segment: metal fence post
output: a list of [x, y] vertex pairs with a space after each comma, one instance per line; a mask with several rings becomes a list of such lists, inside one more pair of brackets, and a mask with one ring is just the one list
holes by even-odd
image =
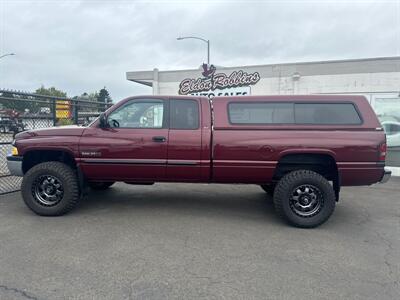
[[79, 107], [78, 104], [79, 102], [78, 101], [74, 101], [73, 104], [74, 104], [73, 108], [75, 109], [73, 109], [74, 115], [74, 122], [77, 126], [78, 124], [79, 119], [78, 116]]
[[57, 125], [57, 121], [56, 106], [56, 101], [55, 99], [51, 99], [52, 103], [53, 120], [53, 126], [56, 126]]

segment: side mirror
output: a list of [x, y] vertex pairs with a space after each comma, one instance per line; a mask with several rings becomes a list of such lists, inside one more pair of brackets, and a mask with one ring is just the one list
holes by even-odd
[[99, 124], [100, 128], [107, 128], [108, 126], [107, 120], [105, 114], [103, 113], [101, 113], [99, 119]]

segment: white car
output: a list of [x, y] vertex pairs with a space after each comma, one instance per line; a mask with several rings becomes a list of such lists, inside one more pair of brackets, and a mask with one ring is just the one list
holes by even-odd
[[387, 143], [388, 147], [400, 147], [400, 122], [392, 121], [385, 121], [381, 123], [385, 131], [387, 139]]

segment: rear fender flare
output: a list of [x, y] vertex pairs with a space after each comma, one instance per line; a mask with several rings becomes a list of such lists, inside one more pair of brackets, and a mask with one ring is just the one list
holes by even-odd
[[284, 150], [280, 152], [278, 157], [277, 162], [283, 157], [287, 155], [294, 154], [322, 154], [331, 156], [335, 161], [336, 162], [337, 161], [336, 157], [336, 153], [332, 151], [327, 149], [315, 148], [292, 148], [294, 149], [290, 149]]

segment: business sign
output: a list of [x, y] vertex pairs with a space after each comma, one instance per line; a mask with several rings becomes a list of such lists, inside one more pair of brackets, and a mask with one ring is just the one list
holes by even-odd
[[234, 71], [230, 74], [222, 73], [216, 73], [216, 67], [213, 65], [202, 64], [203, 69], [202, 73], [203, 77], [197, 78], [187, 78], [182, 81], [179, 86], [179, 95], [206, 95], [211, 97], [216, 96], [223, 96], [226, 92], [227, 96], [236, 94], [239, 95], [245, 95], [250, 94], [250, 86], [256, 84], [260, 79], [260, 75], [258, 72], [248, 73], [242, 70]]
[[206, 96], [210, 98], [212, 98], [216, 96], [242, 96], [251, 95], [251, 87], [249, 86], [244, 86], [242, 87], [237, 87], [221, 89], [215, 89], [214, 91], [210, 90], [206, 91], [189, 93], [191, 94], [189, 95], [198, 96]]
[[56, 118], [59, 119], [64, 119], [71, 118], [71, 103], [68, 101], [61, 100], [57, 100], [56, 103]]

